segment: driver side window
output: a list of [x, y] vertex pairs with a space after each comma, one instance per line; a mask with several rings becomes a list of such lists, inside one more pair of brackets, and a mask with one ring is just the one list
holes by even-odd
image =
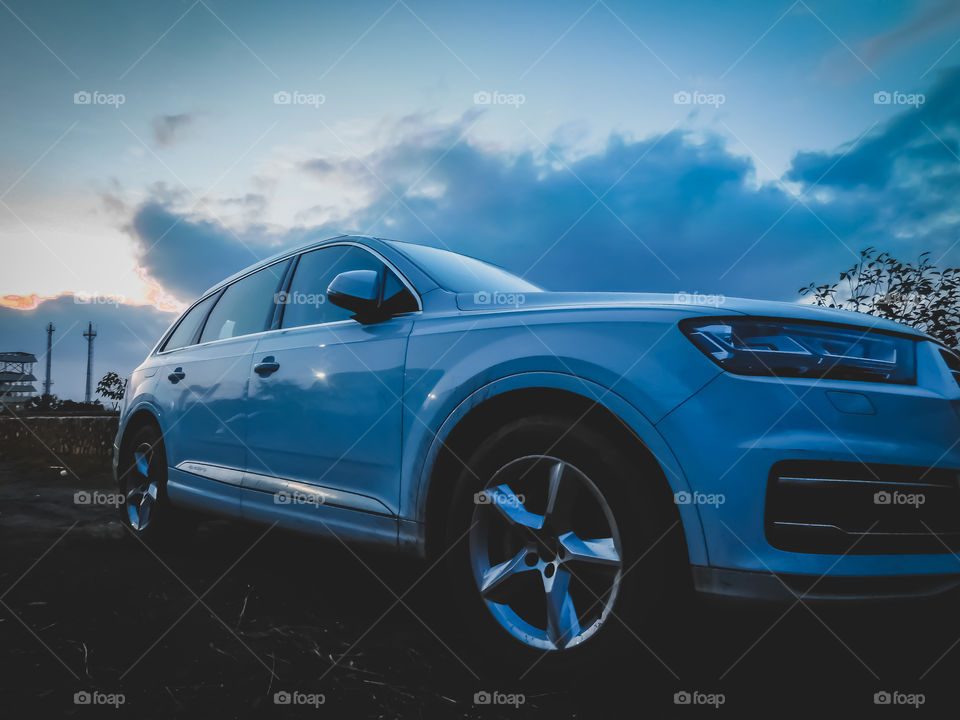
[[345, 245], [321, 248], [302, 255], [297, 266], [288, 292], [283, 300], [284, 307], [281, 328], [291, 328], [350, 319], [354, 313], [329, 302], [326, 295], [328, 286], [339, 273], [355, 270], [374, 270], [383, 281], [386, 272], [386, 293], [392, 312], [406, 312], [417, 309], [416, 300], [390, 269], [373, 254], [359, 247]]

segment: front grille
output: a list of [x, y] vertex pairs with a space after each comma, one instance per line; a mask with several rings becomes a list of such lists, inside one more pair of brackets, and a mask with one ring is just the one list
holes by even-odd
[[960, 547], [960, 471], [898, 465], [837, 462], [784, 461], [772, 466], [768, 484], [765, 515], [766, 537], [773, 547], [794, 552], [835, 554], [918, 554], [956, 552]]

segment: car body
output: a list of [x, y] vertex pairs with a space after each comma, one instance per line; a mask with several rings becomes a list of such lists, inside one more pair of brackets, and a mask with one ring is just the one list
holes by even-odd
[[[470, 446], [458, 429], [497, 426], [496, 414], [596, 406], [653, 459], [683, 537], [683, 559], [696, 590], [725, 597], [846, 599], [927, 595], [960, 583], [960, 563], [952, 553], [960, 528], [957, 481], [960, 464], [960, 387], [953, 354], [933, 339], [909, 327], [877, 317], [804, 305], [717, 297], [647, 294], [546, 292], [497, 268], [442, 251], [378, 238], [344, 236], [309, 244], [261, 262], [210, 289], [174, 324], [130, 378], [115, 448], [118, 459], [132, 428], [151, 421], [163, 432], [169, 503], [423, 555], [438, 552], [431, 526], [445, 521], [434, 499], [451, 480], [443, 457]], [[310, 253], [348, 247], [387, 267], [397, 288], [411, 294], [399, 311], [379, 320], [345, 316], [298, 327], [280, 327], [277, 314], [326, 300], [291, 297], [310, 288], [290, 286], [294, 261]], [[732, 371], [702, 347], [738, 326], [773, 328], [770, 347], [810, 333], [851, 343], [862, 337], [881, 343], [870, 353], [896, 352], [905, 375], [879, 380], [854, 362], [844, 373], [818, 375]], [[234, 284], [269, 267], [276, 283], [260, 282], [256, 318], [239, 336], [230, 336], [243, 321], [213, 317]], [[205, 313], [185, 346], [170, 350], [170, 337]], [[285, 306], [268, 296], [286, 292]], [[363, 285], [363, 274], [342, 279]], [[222, 329], [206, 338], [209, 323]]]

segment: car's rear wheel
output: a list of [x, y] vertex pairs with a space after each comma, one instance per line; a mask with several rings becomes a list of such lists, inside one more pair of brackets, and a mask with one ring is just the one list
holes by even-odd
[[663, 539], [670, 524], [670, 508], [665, 506], [655, 484], [662, 481], [652, 463], [638, 462], [602, 435], [571, 418], [529, 417], [509, 424], [485, 440], [468, 459], [455, 488], [447, 534], [449, 568], [468, 633], [502, 671], [507, 664], [517, 677], [533, 665], [554, 669], [567, 665], [587, 666], [642, 645], [635, 637], [649, 636], [650, 622], [667, 591], [667, 546]]
[[124, 446], [124, 452], [119, 464], [120, 472], [119, 477], [121, 490], [124, 494], [124, 503], [121, 509], [121, 519], [134, 534], [150, 544], [169, 544], [183, 539], [192, 526], [192, 519], [185, 512], [179, 512], [172, 507], [166, 495], [167, 465], [164, 442], [160, 430], [151, 424], [138, 429]]

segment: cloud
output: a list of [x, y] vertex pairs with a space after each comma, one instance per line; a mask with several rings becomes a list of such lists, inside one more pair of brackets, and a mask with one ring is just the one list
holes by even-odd
[[137, 208], [132, 219], [130, 229], [135, 239], [138, 264], [148, 276], [181, 301], [192, 300], [209, 287], [225, 277], [274, 252], [273, 238], [267, 237], [256, 226], [252, 226], [241, 235], [214, 221], [196, 218], [172, 211], [169, 205], [157, 200], [149, 200]]
[[[559, 140], [546, 149], [518, 152], [478, 145], [463, 136], [476, 117], [472, 113], [446, 123], [425, 118], [399, 124], [388, 141], [360, 157], [309, 155], [290, 167], [306, 179], [335, 179], [356, 189], [364, 202], [335, 221], [279, 230], [252, 223], [235, 232], [212, 220], [176, 211], [182, 202], [158, 185], [155, 199], [139, 207], [133, 222], [145, 271], [183, 300], [262, 256], [309, 238], [359, 232], [449, 248], [495, 262], [547, 288], [580, 290], [693, 291], [793, 300], [798, 288], [847, 266], [861, 249], [871, 244], [911, 258], [922, 251], [945, 252], [958, 236], [955, 199], [960, 180], [956, 157], [960, 106], [960, 68], [943, 72], [919, 109], [901, 108], [878, 130], [835, 150], [797, 153], [785, 178], [805, 196], [778, 182], [758, 184], [752, 161], [734, 152], [722, 136], [678, 130], [639, 139], [613, 133], [600, 151], [576, 155]], [[256, 194], [240, 202], [259, 207]], [[311, 208], [304, 208], [300, 216], [308, 223]]]
[[898, 166], [907, 173], [926, 170], [942, 165], [957, 148], [956, 132], [960, 124], [960, 66], [941, 71], [935, 84], [924, 96], [924, 102], [917, 107], [909, 106], [864, 138], [832, 151], [801, 152], [796, 155], [786, 175], [788, 179], [844, 188], [866, 187], [885, 188], [893, 181]]
[[960, 234], [960, 221], [956, 213], [957, 190], [960, 186], [960, 67], [943, 70], [918, 108], [906, 107], [861, 140], [830, 151], [797, 153], [786, 175], [786, 179], [831, 190], [836, 196], [829, 201], [834, 208], [844, 204], [852, 211], [857, 207], [871, 210], [873, 214], [858, 228], [862, 235], [873, 234], [882, 240], [881, 247], [902, 251], [909, 247], [933, 252], [935, 260], [954, 246]]
[[193, 119], [191, 115], [186, 113], [172, 115], [161, 115], [153, 120], [154, 142], [155, 146], [159, 148], [167, 147], [173, 144], [179, 137], [183, 129], [192, 123]]
[[[794, 207], [790, 194], [771, 184], [757, 187], [752, 163], [730, 151], [724, 139], [714, 135], [699, 138], [680, 130], [636, 141], [614, 133], [600, 152], [568, 160], [560, 143], [554, 151], [516, 153], [487, 149], [459, 139], [471, 120], [465, 117], [456, 122], [409, 129], [391, 143], [357, 160], [311, 159], [300, 167], [305, 172], [352, 176], [367, 186], [372, 200], [343, 223], [315, 228], [317, 235], [352, 230], [450, 248], [496, 262], [549, 288], [665, 291], [704, 290], [785, 298], [826, 264], [847, 262], [850, 253], [802, 206]], [[851, 219], [823, 211], [833, 225], [846, 229]]]
[[874, 36], [864, 43], [862, 51], [865, 62], [869, 65], [875, 64], [902, 49], [926, 39], [950, 26], [960, 23], [960, 5], [954, 0], [942, 0], [941, 2], [931, 4], [905, 23], [888, 32]]

